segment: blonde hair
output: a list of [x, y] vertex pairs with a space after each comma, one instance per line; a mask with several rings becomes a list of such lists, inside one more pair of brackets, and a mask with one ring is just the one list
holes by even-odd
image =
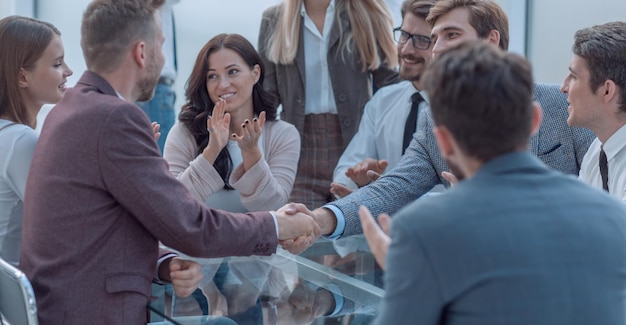
[[[392, 35], [393, 26], [391, 13], [384, 0], [336, 0], [337, 9], [335, 18], [339, 19], [340, 12], [346, 11], [351, 27], [351, 34], [345, 39], [340, 38], [342, 56], [347, 52], [352, 51], [351, 45], [353, 43], [362, 64], [363, 70], [369, 69], [374, 71], [384, 63], [391, 67], [397, 66], [397, 54]], [[270, 61], [277, 64], [292, 64], [295, 58], [298, 47], [300, 32], [301, 16], [300, 11], [304, 0], [284, 0], [281, 6], [276, 27], [272, 34], [267, 41], [267, 56]]]

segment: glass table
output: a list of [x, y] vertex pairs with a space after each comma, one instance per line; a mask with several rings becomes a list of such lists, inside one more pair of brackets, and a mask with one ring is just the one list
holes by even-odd
[[151, 312], [151, 324], [340, 324], [369, 324], [375, 316], [378, 304], [383, 295], [382, 284], [382, 274], [362, 237], [355, 237], [343, 243], [321, 239], [303, 253], [295, 255], [281, 249], [275, 254], [267, 257], [235, 257], [208, 259], [202, 258], [192, 258], [180, 253], [183, 258], [193, 259], [202, 265], [203, 279], [198, 290], [188, 298], [176, 297], [169, 286], [153, 285], [153, 295], [159, 297], [150, 304], [160, 315]]

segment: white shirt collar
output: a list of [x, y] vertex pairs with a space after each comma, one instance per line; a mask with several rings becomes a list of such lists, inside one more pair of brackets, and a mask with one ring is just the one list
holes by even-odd
[[[327, 9], [327, 13], [328, 11], [328, 9], [332, 9], [332, 12], [334, 12], [335, 6], [335, 0], [331, 0], [329, 5]], [[300, 12], [302, 17], [304, 17], [306, 14], [306, 9], [303, 1], [301, 8], [301, 12]]]

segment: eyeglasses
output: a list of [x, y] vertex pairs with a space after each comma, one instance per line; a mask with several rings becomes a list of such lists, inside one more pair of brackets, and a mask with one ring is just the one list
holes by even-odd
[[415, 34], [411, 34], [405, 31], [404, 31], [400, 27], [393, 29], [394, 36], [394, 40], [400, 44], [406, 44], [410, 37], [412, 41], [412, 45], [417, 49], [426, 50], [430, 47], [431, 41], [430, 37], [423, 35]]

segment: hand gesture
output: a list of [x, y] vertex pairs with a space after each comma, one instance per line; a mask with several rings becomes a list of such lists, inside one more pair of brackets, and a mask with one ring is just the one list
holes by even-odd
[[338, 198], [342, 198], [352, 193], [353, 191], [352, 189], [348, 187], [343, 184], [333, 182], [331, 183], [330, 192], [333, 194]]
[[202, 278], [201, 266], [196, 262], [190, 260], [186, 260], [175, 257], [170, 260], [169, 267], [171, 281], [175, 294], [180, 297], [186, 297], [192, 294], [197, 289]]
[[233, 139], [237, 141], [240, 148], [242, 152], [253, 152], [259, 150], [258, 145], [258, 141], [260, 136], [262, 132], [263, 127], [266, 120], [266, 116], [265, 112], [261, 112], [258, 118], [254, 118], [251, 123], [247, 118], [242, 125], [242, 134], [238, 135], [235, 133], [232, 134]]
[[313, 218], [313, 213], [302, 204], [289, 203], [274, 213], [278, 222], [279, 230], [279, 239], [282, 246], [293, 254], [299, 253], [313, 244], [315, 240], [321, 236], [321, 231], [319, 226]]
[[261, 112], [258, 118], [254, 118], [252, 122], [247, 119], [244, 122], [241, 127], [242, 135], [232, 134], [233, 139], [237, 142], [242, 154], [243, 166], [244, 170], [246, 171], [250, 169], [261, 159], [262, 155], [258, 145], [258, 141], [260, 137], [266, 118], [265, 112]]
[[353, 167], [348, 168], [345, 174], [360, 187], [364, 186], [370, 183], [372, 180], [369, 176], [369, 171], [375, 172], [372, 175], [380, 176], [384, 172], [388, 165], [388, 160], [376, 160], [371, 158], [367, 158]]
[[385, 261], [388, 250], [391, 241], [389, 234], [391, 221], [389, 215], [385, 214], [380, 214], [377, 221], [380, 223], [380, 227], [376, 222], [370, 212], [364, 205], [359, 208], [359, 214], [364, 235], [373, 254], [377, 262], [381, 267], [384, 270], [386, 266]]
[[155, 142], [157, 142], [161, 135], [160, 131], [159, 133], [160, 128], [160, 124], [159, 124], [155, 121], [156, 122], [152, 122], [151, 125]]
[[204, 157], [212, 164], [216, 161], [215, 160], [221, 151], [228, 143], [230, 120], [230, 114], [225, 112], [225, 108], [226, 102], [221, 98], [215, 105], [211, 116], [207, 117], [207, 130], [209, 134], [209, 142], [203, 153]]
[[443, 178], [447, 180], [450, 184], [452, 186], [456, 185], [459, 181], [457, 177], [453, 173], [445, 171], [444, 170], [441, 174]]

